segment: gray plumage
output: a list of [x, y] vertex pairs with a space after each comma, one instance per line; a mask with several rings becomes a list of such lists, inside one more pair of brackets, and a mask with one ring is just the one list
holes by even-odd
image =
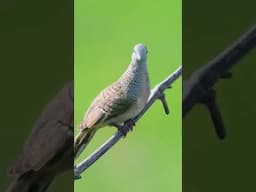
[[83, 120], [80, 126], [80, 131], [78, 135], [75, 140], [74, 147], [76, 157], [78, 157], [81, 152], [87, 145], [98, 129], [105, 126], [113, 124], [121, 124], [130, 119], [136, 116], [144, 107], [146, 103], [150, 93], [150, 88], [147, 67], [147, 48], [141, 44], [137, 44], [134, 48], [132, 55], [132, 59], [130, 64], [127, 69], [119, 79], [111, 85], [104, 89], [93, 101], [85, 115]]
[[33, 130], [27, 139], [21, 154], [18, 159], [14, 161], [9, 171], [9, 175], [13, 178], [6, 192], [45, 192], [55, 176], [73, 168], [73, 161], [74, 157], [72, 143], [73, 145], [73, 113], [74, 115], [73, 106], [73, 81], [68, 83], [65, 87], [61, 89], [57, 95], [48, 103], [42, 112], [34, 126]]

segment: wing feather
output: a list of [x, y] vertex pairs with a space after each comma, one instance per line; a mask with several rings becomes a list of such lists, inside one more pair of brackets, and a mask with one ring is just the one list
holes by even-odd
[[20, 156], [14, 163], [11, 167], [9, 172], [11, 176], [12, 175], [22, 174], [28, 171], [32, 170], [36, 171], [40, 169], [50, 161], [51, 161], [58, 152], [61, 151], [66, 144], [70, 142], [71, 138], [73, 138], [73, 99], [70, 94], [73, 90], [73, 82], [71, 82], [61, 90], [58, 94], [45, 108], [42, 112], [40, 116], [26, 142], [23, 148], [22, 154]]
[[86, 113], [83, 121], [80, 126], [81, 129], [94, 127], [97, 126], [104, 126], [107, 121], [118, 116], [123, 114], [130, 109], [130, 108], [134, 102], [132, 99], [126, 97], [121, 88], [123, 86], [116, 84], [115, 84], [108, 87], [101, 92], [94, 100]]

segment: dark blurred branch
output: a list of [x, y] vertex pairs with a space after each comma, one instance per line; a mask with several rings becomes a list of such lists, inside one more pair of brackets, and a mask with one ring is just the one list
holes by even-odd
[[215, 58], [207, 64], [202, 67], [193, 73], [187, 80], [183, 81], [183, 117], [185, 117], [195, 104], [201, 103], [206, 105], [210, 112], [212, 120], [213, 120], [217, 134], [218, 134], [219, 138], [224, 138], [225, 136], [224, 122], [223, 122], [218, 106], [216, 102], [215, 91], [213, 88], [214, 84], [221, 78], [224, 79], [231, 78], [232, 74], [229, 72], [234, 65], [238, 63], [239, 60], [255, 47], [256, 43], [256, 24], [247, 32], [242, 36], [232, 45], [221, 53]]
[[[181, 76], [182, 72], [182, 68], [181, 66], [178, 68], [170, 75], [163, 81], [157, 85], [152, 89], [151, 94], [145, 107], [140, 113], [139, 115], [132, 119], [135, 123], [136, 122], [141, 118], [157, 99], [160, 99], [163, 104], [166, 115], [167, 113], [168, 115], [169, 111], [166, 100], [165, 101], [164, 91], [169, 88], [170, 88], [171, 84], [179, 77]], [[109, 139], [93, 153], [88, 157], [76, 166], [75, 165], [74, 171], [75, 179], [79, 179], [82, 172], [83, 172], [87, 169], [94, 163], [102, 156], [115, 144], [120, 140], [123, 136], [122, 132], [119, 131]]]

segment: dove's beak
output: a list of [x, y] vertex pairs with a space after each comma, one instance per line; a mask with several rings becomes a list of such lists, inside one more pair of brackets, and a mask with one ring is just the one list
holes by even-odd
[[139, 53], [135, 51], [134, 52], [135, 56], [136, 54], [136, 59], [139, 60], [141, 60], [141, 57]]

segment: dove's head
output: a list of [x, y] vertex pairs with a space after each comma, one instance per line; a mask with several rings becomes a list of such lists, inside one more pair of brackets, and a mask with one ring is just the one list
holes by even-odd
[[135, 61], [142, 61], [146, 60], [148, 51], [147, 50], [146, 46], [142, 44], [137, 44], [136, 46], [135, 44], [132, 55], [132, 60]]

